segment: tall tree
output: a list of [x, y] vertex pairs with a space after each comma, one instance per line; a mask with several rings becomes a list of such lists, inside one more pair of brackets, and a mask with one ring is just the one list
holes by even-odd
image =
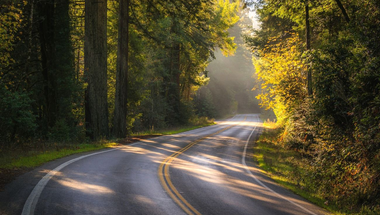
[[45, 103], [43, 110], [44, 110], [44, 117], [47, 122], [47, 127], [50, 127], [54, 125], [56, 115], [54, 110], [56, 106], [55, 103], [56, 99], [54, 93], [54, 89], [56, 84], [55, 77], [54, 66], [55, 68], [55, 56], [54, 46], [55, 42], [54, 37], [54, 1], [43, 0], [38, 2], [38, 6], [39, 16], [41, 20], [39, 26], [39, 33], [41, 56], [42, 70], [42, 74], [44, 82], [43, 87], [44, 91]]
[[[306, 32], [306, 49], [309, 50], [311, 49], [311, 43], [310, 28], [309, 11], [309, 1], [307, 0], [305, 2], [305, 11], [306, 17], [305, 15], [305, 20], [306, 28], [305, 26]], [[313, 92], [312, 85], [312, 75], [311, 70], [312, 69], [308, 68], [307, 75], [307, 81], [308, 95], [311, 96], [312, 96]]]
[[85, 78], [88, 84], [85, 98], [86, 102], [86, 126], [87, 134], [93, 139], [98, 139], [109, 135], [108, 122], [107, 86], [107, 0], [99, 0], [95, 1], [87, 0], [85, 2]]
[[128, 69], [128, 59], [129, 25], [129, 0], [120, 0], [119, 5], [118, 44], [117, 64], [116, 79], [115, 105], [113, 123], [113, 128], [112, 132], [115, 137], [122, 138], [126, 136], [127, 132], [126, 127], [127, 107]]
[[[75, 88], [73, 84], [74, 82], [73, 51], [71, 42], [70, 31], [69, 0], [56, 0], [52, 1], [48, 0], [42, 0], [38, 2], [39, 21], [39, 32], [41, 57], [44, 94], [45, 99], [44, 112], [44, 118], [48, 129], [52, 128], [60, 120], [69, 120], [71, 116], [72, 95]], [[28, 61], [26, 63], [28, 66]]]

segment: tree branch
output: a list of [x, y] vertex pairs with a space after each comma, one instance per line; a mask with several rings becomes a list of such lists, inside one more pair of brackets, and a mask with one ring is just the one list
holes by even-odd
[[342, 12], [344, 16], [347, 23], [351, 22], [350, 21], [350, 19], [343, 5], [340, 0], [335, 0], [338, 6]]

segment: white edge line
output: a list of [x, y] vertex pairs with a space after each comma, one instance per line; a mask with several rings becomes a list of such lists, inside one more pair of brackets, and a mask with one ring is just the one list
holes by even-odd
[[[88, 157], [96, 155], [113, 151], [117, 150], [119, 148], [114, 148], [116, 149], [112, 149], [104, 151], [94, 153], [82, 156], [79, 157], [68, 161], [60, 165], [52, 170], [48, 173], [39, 181], [30, 194], [24, 205], [21, 215], [33, 215], [38, 201], [41, 194], [46, 185], [51, 178], [62, 169], [67, 166], [75, 162]], [[135, 144], [131, 144], [129, 145], [133, 145]]]
[[257, 126], [255, 126], [248, 138], [245, 145], [242, 157], [242, 163], [244, 166], [248, 174], [257, 182], [263, 187], [275, 194], [279, 197], [302, 209], [307, 212], [313, 215], [318, 215], [313, 212], [298, 204], [292, 201], [278, 193], [273, 190], [267, 186], [262, 182], [255, 176], [252, 173], [249, 169], [246, 163], [245, 159], [246, 157], [247, 147], [250, 139], [255, 130], [256, 130]]

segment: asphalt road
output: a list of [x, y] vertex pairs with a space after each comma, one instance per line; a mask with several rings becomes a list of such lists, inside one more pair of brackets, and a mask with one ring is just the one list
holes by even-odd
[[322, 214], [326, 212], [274, 183], [257, 169], [250, 158], [254, 141], [262, 130], [258, 115], [252, 114], [237, 115], [229, 120], [220, 122], [216, 125], [185, 132], [180, 134], [158, 137], [115, 149], [71, 156], [48, 163], [24, 175], [5, 187], [5, 191], [0, 193], [0, 213], [5, 214], [147, 214], [254, 214], [262, 215], [273, 214]]

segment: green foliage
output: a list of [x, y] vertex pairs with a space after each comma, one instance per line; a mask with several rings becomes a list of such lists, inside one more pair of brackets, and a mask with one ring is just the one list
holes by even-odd
[[152, 130], [165, 128], [167, 125], [165, 119], [167, 108], [167, 104], [163, 98], [159, 95], [155, 94], [151, 94], [150, 97], [147, 98], [142, 101], [140, 107], [140, 113], [142, 113], [142, 117], [138, 118], [135, 122], [134, 125], [134, 131], [141, 131], [149, 129]]
[[[0, 56], [1, 112], [0, 133], [6, 143], [27, 141], [34, 144], [35, 140], [54, 142], [63, 142], [84, 140], [85, 130], [85, 91], [87, 85], [85, 77], [84, 56], [85, 35], [84, 30], [84, 2], [63, 0], [17, 1], [5, 0], [0, 3]], [[199, 117], [195, 111], [194, 96], [200, 87], [208, 84], [209, 79], [204, 72], [214, 54], [215, 48], [220, 48], [227, 55], [232, 55], [237, 47], [227, 30], [238, 21], [239, 1], [233, 2], [224, 0], [204, 1], [195, 0], [185, 1], [169, 1], [146, 0], [142, 1], [131, 1], [129, 11], [128, 66], [128, 101], [127, 128], [128, 132], [191, 124], [196, 124], [204, 119]], [[118, 1], [108, 1], [107, 28], [108, 65], [107, 78], [109, 128], [112, 127], [115, 98], [117, 47], [119, 10]]]
[[[140, 89], [144, 97], [136, 108], [137, 117], [134, 123], [134, 131], [150, 129], [158, 129], [167, 126], [176, 126], [189, 123], [189, 119], [195, 118], [193, 97], [200, 86], [207, 84], [209, 79], [203, 75], [215, 48], [219, 47], [227, 54], [232, 54], [236, 48], [232, 36], [230, 38], [227, 30], [238, 21], [238, 2], [218, 1], [202, 2], [192, 1], [188, 2], [195, 8], [186, 7], [183, 11], [171, 11], [172, 6], [183, 7], [184, 2], [174, 1], [170, 3], [163, 3], [162, 8], [155, 8], [145, 2], [133, 2], [131, 8], [131, 14], [132, 19], [131, 28], [135, 29], [137, 34], [142, 41], [143, 48], [141, 53], [145, 60], [136, 58], [136, 62], [144, 62], [144, 67], [136, 70], [144, 74], [143, 79], [132, 92], [136, 92]], [[134, 84], [135, 77], [130, 82]]]
[[[344, 8], [338, 6], [338, 1], [310, 1], [310, 22], [312, 30], [312, 51], [304, 51], [302, 44], [304, 27], [303, 2], [279, 1], [262, 1], [258, 10], [263, 28], [257, 31], [255, 37], [245, 39], [259, 57], [255, 65], [265, 89], [259, 97], [266, 106], [273, 108], [278, 118], [283, 119], [284, 129], [278, 140], [282, 148], [293, 150], [310, 164], [308, 168], [309, 174], [304, 176], [309, 182], [311, 189], [329, 204], [336, 205], [338, 210], [351, 213], [378, 214], [380, 171], [379, 165], [380, 144], [379, 127], [380, 123], [379, 110], [380, 77], [379, 73], [380, 65], [379, 26], [375, 24], [380, 22], [378, 1], [373, 0], [359, 1], [354, 0], [341, 2]], [[311, 69], [313, 76], [313, 95], [309, 97], [305, 96], [303, 83], [307, 69]], [[298, 32], [300, 43], [294, 51], [290, 50], [291, 44], [289, 34], [284, 34], [284, 27], [291, 32]], [[297, 73], [287, 80], [286, 74]], [[287, 71], [289, 65], [293, 65], [285, 74], [280, 71]], [[343, 16], [346, 11], [349, 19]]]
[[[146, 69], [146, 46], [148, 45], [143, 39], [141, 34], [133, 24], [129, 28], [129, 35], [128, 74], [128, 100], [127, 107], [128, 111], [127, 120], [127, 130], [131, 131], [133, 124], [141, 115], [140, 107], [141, 103], [145, 98], [147, 94], [146, 81], [145, 83], [144, 77], [148, 76]], [[112, 127], [111, 122], [113, 122], [112, 118], [114, 109], [115, 97], [116, 73], [116, 68], [118, 37], [118, 2], [114, 1], [108, 3], [109, 10], [108, 11], [108, 23], [107, 27], [108, 39], [108, 68], [108, 105], [110, 120], [110, 127]]]
[[[323, 188], [327, 191], [334, 187], [329, 197], [338, 201], [340, 206], [346, 204], [355, 205], [367, 204], [371, 202], [376, 203], [379, 192], [377, 183], [379, 170], [377, 156], [380, 151], [378, 145], [379, 140], [378, 133], [379, 118], [376, 113], [378, 96], [378, 72], [378, 63], [372, 64], [374, 58], [363, 55], [365, 48], [351, 40], [342, 39], [337, 41], [332, 41], [327, 47], [323, 47], [315, 54], [313, 68], [315, 76], [315, 100], [313, 105], [314, 111], [311, 117], [320, 121], [315, 126], [316, 136], [322, 140], [324, 144], [319, 144], [316, 148], [318, 155], [318, 168], [328, 170], [322, 175], [330, 179], [331, 185]], [[372, 66], [367, 67], [368, 63]]]
[[198, 113], [198, 115], [202, 117], [206, 117], [206, 116], [215, 118], [216, 117], [215, 108], [213, 104], [213, 98], [211, 93], [209, 89], [207, 88], [204, 89], [204, 90], [197, 92], [197, 94], [194, 100], [195, 103], [196, 113]]
[[48, 137], [50, 141], [65, 142], [72, 140], [72, 135], [76, 133], [73, 133], [73, 129], [69, 129], [71, 128], [67, 125], [67, 123], [65, 119], [59, 119], [55, 124], [50, 130]]
[[309, 158], [304, 156], [293, 149], [282, 146], [283, 128], [271, 128], [265, 130], [256, 143], [254, 151], [254, 157], [260, 168], [261, 168], [273, 179], [278, 183], [299, 195], [320, 206], [328, 209], [335, 214], [341, 214], [339, 208], [332, 202], [326, 201], [320, 187], [322, 183], [316, 183], [315, 176], [316, 175], [315, 168]]
[[36, 116], [30, 111], [31, 107], [32, 101], [27, 93], [23, 92], [10, 92], [4, 85], [0, 84], [0, 137], [3, 143], [12, 144], [16, 141], [18, 142], [25, 141], [25, 138], [32, 137], [37, 127], [36, 120]]

